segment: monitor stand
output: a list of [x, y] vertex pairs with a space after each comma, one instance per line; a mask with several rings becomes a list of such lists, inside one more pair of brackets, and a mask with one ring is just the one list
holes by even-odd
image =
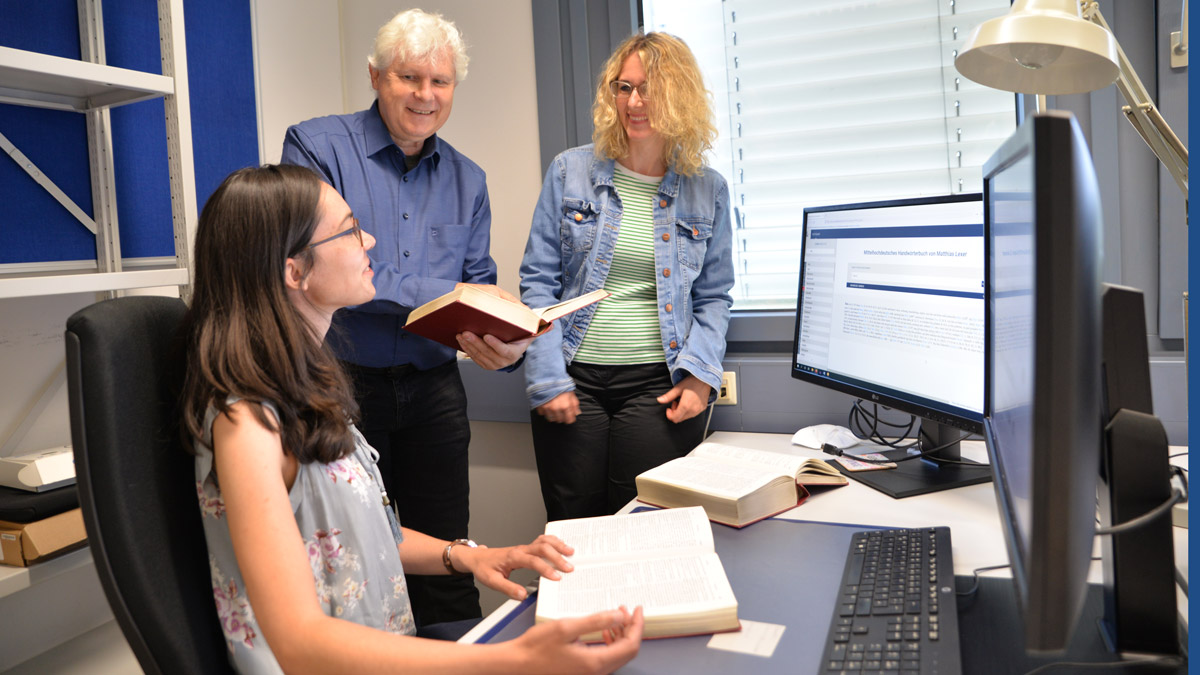
[[[831, 463], [847, 476], [896, 499], [988, 482], [992, 479], [990, 466], [961, 458], [959, 443], [954, 444], [929, 457], [898, 462], [893, 469], [851, 472], [836, 462]], [[961, 436], [963, 432], [955, 428], [922, 420], [922, 428], [928, 429], [934, 448]], [[881, 453], [892, 460], [909, 456], [905, 450], [894, 450]], [[940, 462], [941, 458], [967, 464]]]
[[[1130, 661], [1122, 667], [1122, 656], [1111, 653], [1094, 624], [1104, 613], [1103, 589], [1098, 585], [1088, 585], [1079, 621], [1064, 653], [1056, 655], [1029, 654], [1023, 649], [1024, 629], [1012, 579], [979, 577], [977, 592], [971, 596], [958, 598], [957, 606], [961, 659], [964, 673], [1025, 673], [1050, 664], [1068, 662], [1097, 664], [1083, 672], [1128, 673], [1187, 673], [1186, 662], [1173, 667], [1157, 667], [1142, 665]], [[956, 587], [964, 591], [976, 582], [969, 576], [957, 576]], [[1080, 672], [1079, 668], [1058, 667], [1053, 673]]]

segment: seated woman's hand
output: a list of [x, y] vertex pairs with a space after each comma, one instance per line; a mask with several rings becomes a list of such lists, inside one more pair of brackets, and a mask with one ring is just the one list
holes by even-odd
[[571, 572], [575, 567], [564, 557], [574, 553], [574, 549], [553, 535], [541, 535], [530, 544], [497, 548], [480, 547], [472, 549], [460, 546], [453, 549], [453, 557], [456, 568], [473, 573], [480, 582], [517, 600], [523, 600], [527, 594], [525, 588], [507, 578], [513, 570], [523, 568], [532, 569], [548, 579], [561, 579], [561, 572]]
[[[632, 660], [639, 652], [644, 626], [642, 607], [636, 608], [632, 614], [623, 606], [618, 610], [597, 613], [592, 615], [537, 624], [516, 639], [502, 644], [502, 648], [517, 650], [516, 661], [521, 664], [522, 672], [531, 674], [548, 673], [610, 673]], [[580, 636], [600, 631], [606, 644], [590, 646], [579, 642]]]

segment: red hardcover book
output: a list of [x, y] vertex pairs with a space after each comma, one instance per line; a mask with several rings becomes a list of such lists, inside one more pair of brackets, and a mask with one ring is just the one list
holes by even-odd
[[468, 331], [480, 336], [489, 334], [507, 343], [541, 334], [546, 331], [554, 320], [607, 297], [609, 293], [601, 289], [544, 308], [532, 309], [518, 302], [513, 302], [471, 286], [462, 286], [414, 309], [410, 314], [404, 329], [455, 349], [460, 349], [455, 335]]

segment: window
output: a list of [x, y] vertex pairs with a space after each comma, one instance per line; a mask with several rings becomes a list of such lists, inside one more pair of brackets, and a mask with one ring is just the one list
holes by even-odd
[[733, 292], [736, 309], [789, 309], [795, 306], [803, 208], [810, 206], [981, 191], [981, 165], [1016, 126], [1016, 96], [987, 88], [961, 77], [953, 67], [955, 53], [975, 25], [1009, 10], [1008, 0], [643, 0], [643, 25], [647, 31], [665, 31], [683, 38], [694, 51], [712, 94], [720, 136], [709, 162], [729, 181], [735, 240], [736, 283]]

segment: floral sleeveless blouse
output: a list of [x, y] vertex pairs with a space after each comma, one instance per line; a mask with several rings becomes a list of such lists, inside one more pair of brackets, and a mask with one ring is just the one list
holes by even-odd
[[[378, 454], [352, 425], [356, 448], [350, 455], [328, 464], [315, 463], [302, 464], [289, 494], [296, 521], [305, 543], [319, 601], [326, 614], [393, 633], [412, 635], [416, 630], [397, 544], [401, 540], [399, 527], [391, 508], [383, 505], [382, 480], [376, 465]], [[205, 419], [205, 438], [196, 444], [196, 486], [208, 550], [214, 599], [233, 667], [240, 673], [282, 673], [281, 669], [260, 632], [234, 554], [211, 449], [211, 431], [217, 412], [210, 406]], [[278, 419], [276, 408], [268, 403], [265, 407]]]

